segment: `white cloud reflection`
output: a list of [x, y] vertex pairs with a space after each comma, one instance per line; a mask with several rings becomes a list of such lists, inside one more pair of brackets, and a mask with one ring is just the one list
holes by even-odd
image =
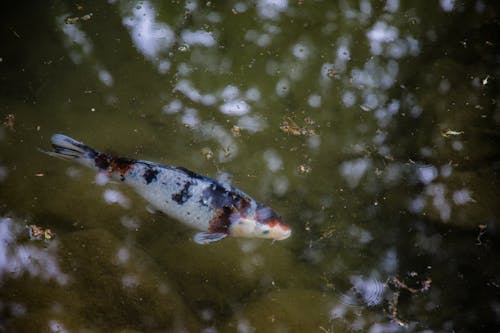
[[176, 41], [175, 33], [171, 27], [165, 23], [157, 21], [157, 13], [152, 5], [147, 1], [143, 1], [141, 5], [131, 7], [131, 10], [122, 10], [127, 13], [123, 15], [123, 23], [129, 30], [132, 39], [136, 47], [144, 56], [157, 65], [160, 73], [166, 73], [170, 68], [171, 64], [166, 58], [167, 51], [173, 46]]
[[57, 240], [52, 240], [47, 246], [40, 248], [35, 244], [21, 244], [17, 242], [17, 238], [21, 236], [22, 232], [28, 232], [25, 228], [10, 218], [0, 217], [0, 283], [7, 277], [18, 277], [23, 274], [26, 273], [33, 277], [37, 277], [43, 280], [53, 280], [62, 286], [68, 283], [68, 276], [59, 269], [57, 252], [58, 246]]

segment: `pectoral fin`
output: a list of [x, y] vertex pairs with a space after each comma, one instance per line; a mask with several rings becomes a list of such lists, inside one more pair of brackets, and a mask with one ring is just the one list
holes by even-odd
[[220, 233], [204, 232], [200, 232], [196, 234], [195, 235], [193, 239], [196, 243], [201, 244], [207, 244], [218, 241], [228, 236], [227, 235], [226, 233]]

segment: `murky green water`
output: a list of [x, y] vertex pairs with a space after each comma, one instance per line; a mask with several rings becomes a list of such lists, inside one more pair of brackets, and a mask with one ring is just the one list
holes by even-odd
[[[0, 169], [0, 331], [11, 332], [498, 332], [500, 328], [499, 207], [500, 142], [498, 6], [492, 1], [339, 1], [289, 1], [285, 0], [235, 1], [111, 1], [13, 4], [2, 10], [0, 65], [1, 94]], [[195, 232], [170, 218], [148, 214], [145, 201], [128, 188], [114, 183], [102, 184], [93, 171], [41, 154], [37, 148], [48, 149], [52, 133], [65, 133], [103, 151], [184, 167], [229, 182], [279, 211], [294, 230], [292, 237], [284, 241], [228, 239], [203, 247], [191, 241]], [[56, 238], [44, 241], [30, 239], [28, 224], [50, 229]]]

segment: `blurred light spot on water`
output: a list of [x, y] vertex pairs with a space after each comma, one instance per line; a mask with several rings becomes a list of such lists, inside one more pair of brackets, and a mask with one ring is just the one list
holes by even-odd
[[20, 245], [16, 244], [16, 238], [26, 231], [23, 227], [17, 224], [10, 218], [4, 218], [0, 217], [0, 283], [6, 275], [18, 277], [25, 273], [33, 277], [38, 277], [44, 280], [54, 280], [61, 285], [65, 285], [68, 281], [68, 276], [61, 271], [58, 265], [58, 258], [56, 253], [58, 245], [57, 241], [51, 241], [49, 245], [44, 248], [40, 248], [30, 245]]
[[245, 94], [246, 99], [252, 101], [259, 101], [261, 97], [261, 94], [258, 88], [254, 87], [248, 89]]
[[434, 179], [436, 179], [438, 175], [438, 171], [437, 168], [431, 165], [426, 165], [422, 166], [418, 166], [417, 169], [417, 174], [418, 178], [423, 184], [427, 184], [431, 183]]
[[[27, 307], [19, 303], [11, 302], [13, 303], [8, 303], [4, 305], [8, 310], [14, 317], [19, 317], [24, 316], [27, 312]], [[0, 309], [3, 310], [2, 304], [0, 302]]]
[[164, 74], [168, 72], [171, 67], [171, 62], [167, 60], [159, 60], [158, 65], [158, 69], [159, 73]]
[[439, 0], [441, 7], [444, 11], [449, 12], [453, 10], [455, 5], [456, 0]]
[[321, 105], [321, 100], [322, 100], [321, 96], [316, 94], [313, 94], [308, 97], [308, 102], [309, 106], [316, 108], [320, 107]]
[[451, 85], [449, 81], [450, 80], [444, 79], [440, 81], [438, 89], [440, 93], [445, 94], [449, 92]]
[[242, 100], [237, 100], [239, 101], [230, 101], [225, 103], [220, 106], [219, 110], [223, 113], [229, 115], [241, 116], [249, 112], [250, 108], [250, 107], [246, 102]]
[[238, 333], [251, 333], [255, 332], [255, 328], [251, 326], [249, 321], [247, 319], [241, 318], [237, 320], [237, 329]]
[[109, 204], [113, 204], [117, 203], [124, 208], [129, 209], [131, 204], [130, 200], [119, 191], [116, 190], [106, 189], [103, 194], [104, 201]]
[[466, 189], [461, 189], [463, 190], [455, 191], [453, 194], [453, 201], [458, 205], [463, 205], [469, 202], [473, 201], [470, 191]]
[[196, 109], [192, 108], [186, 108], [182, 116], [181, 121], [184, 125], [191, 127], [196, 127], [199, 123], [198, 112]]
[[124, 216], [123, 215], [120, 219], [121, 224], [126, 228], [130, 230], [135, 230], [140, 226], [139, 219], [138, 219], [134, 217]]
[[213, 327], [207, 327], [209, 328], [203, 328], [202, 333], [216, 333], [220, 332], [215, 328]]
[[284, 176], [277, 176], [279, 177], [274, 178], [272, 184], [273, 188], [273, 192], [277, 195], [280, 196], [284, 195], [287, 191], [289, 187], [289, 183], [288, 179]]
[[254, 251], [257, 247], [257, 243], [251, 240], [242, 240], [240, 244], [240, 249], [245, 253], [250, 253]]
[[442, 254], [441, 248], [442, 240], [442, 236], [438, 234], [426, 235], [424, 232], [420, 232], [416, 234], [416, 246], [426, 251], [431, 254]]
[[365, 173], [371, 165], [371, 161], [367, 158], [360, 158], [355, 160], [347, 161], [343, 162], [340, 167], [340, 171], [342, 176], [343, 176], [350, 188], [355, 188]]
[[160, 283], [158, 286], [158, 292], [163, 295], [169, 294], [171, 292], [171, 288], [166, 284], [164, 283]]
[[307, 138], [307, 146], [311, 149], [315, 150], [320, 148], [321, 142], [321, 137], [318, 135], [312, 135]]
[[272, 149], [267, 149], [263, 154], [264, 161], [266, 162], [268, 168], [271, 172], [275, 172], [279, 170], [283, 167], [283, 163], [282, 159], [276, 151]]
[[446, 191], [445, 185], [440, 183], [435, 184], [431, 184], [426, 187], [426, 193], [433, 198], [433, 206], [439, 211], [440, 217], [442, 221], [448, 221], [450, 217], [451, 213], [451, 208], [447, 201], [445, 197]]
[[261, 47], [265, 47], [271, 44], [271, 37], [268, 35], [270, 34], [263, 34], [259, 35], [256, 41], [256, 44]]
[[384, 271], [385, 273], [389, 274], [393, 274], [397, 271], [399, 262], [397, 253], [395, 249], [393, 248], [392, 248], [388, 250], [382, 258], [381, 263], [381, 267]]
[[184, 63], [180, 63], [177, 67], [177, 74], [180, 76], [186, 76], [192, 72], [193, 70], [192, 66], [189, 65], [183, 62]]
[[377, 21], [372, 29], [367, 32], [367, 37], [369, 38], [370, 42], [371, 53], [374, 55], [381, 55], [383, 51], [383, 44], [388, 43], [393, 41], [397, 38], [399, 34], [398, 29], [394, 27], [389, 25], [383, 21]]
[[214, 105], [217, 101], [217, 98], [212, 94], [206, 94], [201, 96], [201, 103], [208, 106], [210, 105]]
[[384, 9], [385, 10], [392, 13], [396, 12], [399, 8], [399, 0], [387, 0]]
[[106, 173], [102, 172], [97, 172], [99, 173], [96, 173], [94, 180], [97, 185], [102, 186], [106, 185], [109, 181], [110, 179], [108, 175]]
[[459, 151], [463, 150], [464, 147], [462, 142], [458, 140], [454, 140], [452, 143], [452, 147], [455, 151]]
[[211, 12], [207, 14], [207, 20], [212, 23], [218, 23], [222, 22], [222, 17], [219, 13], [215, 12]]
[[197, 89], [193, 87], [190, 81], [186, 80], [180, 80], [176, 85], [174, 90], [180, 91], [182, 93], [187, 97], [194, 102], [199, 102], [201, 99], [201, 94]]
[[181, 34], [181, 38], [183, 42], [189, 45], [201, 45], [207, 47], [215, 46], [216, 42], [211, 32], [209, 32], [202, 30], [190, 31], [192, 30], [184, 30]]
[[278, 19], [281, 12], [283, 12], [287, 9], [288, 5], [288, 0], [259, 0], [257, 4], [257, 11], [259, 16], [264, 19]]
[[157, 14], [153, 6], [147, 1], [143, 1], [141, 6], [134, 7], [130, 16], [124, 16], [122, 23], [129, 29], [131, 37], [137, 49], [146, 57], [151, 61], [157, 63], [159, 60], [162, 52], [164, 53], [175, 43], [176, 39], [174, 31], [167, 24], [157, 21]]
[[136, 275], [130, 274], [124, 274], [121, 280], [123, 288], [134, 288], [138, 286], [139, 284], [138, 278]]
[[69, 332], [64, 326], [62, 323], [56, 320], [50, 320], [49, 323], [49, 328], [50, 332], [59, 333], [67, 333]]
[[347, 308], [344, 304], [341, 304], [337, 305], [330, 310], [330, 317], [331, 319], [335, 319], [344, 318], [347, 312]]
[[98, 69], [98, 76], [100, 81], [105, 85], [109, 87], [113, 85], [113, 80], [112, 76], [110, 72], [104, 69]]
[[84, 56], [89, 56], [93, 49], [92, 43], [90, 41], [87, 37], [84, 31], [80, 30], [77, 25], [69, 24], [64, 24], [64, 18], [69, 15], [63, 15], [58, 18], [59, 23], [62, 27], [62, 30], [65, 35], [65, 43], [66, 47], [70, 50], [69, 55], [72, 61], [76, 64], [81, 64], [83, 60]]
[[433, 155], [433, 151], [431, 147], [421, 147], [419, 151], [422, 156], [427, 158], [432, 156]]
[[387, 51], [388, 56], [397, 59], [399, 59], [405, 56], [408, 52], [408, 46], [405, 40], [398, 39], [389, 45]]
[[[205, 308], [200, 311], [200, 316], [203, 321], [209, 321], [213, 320], [214, 316], [214, 310], [210, 308]], [[206, 330], [205, 328], [204, 332]]]
[[281, 79], [277, 82], [275, 90], [278, 96], [283, 97], [287, 95], [288, 95], [290, 88], [290, 84], [288, 80], [284, 78], [282, 79]]
[[337, 25], [333, 22], [328, 22], [323, 26], [321, 30], [324, 35], [330, 35], [337, 30]]
[[301, 43], [296, 43], [298, 44], [293, 45], [292, 50], [293, 55], [297, 58], [301, 60], [306, 60], [310, 53], [308, 47]]
[[80, 177], [81, 173], [81, 169], [74, 167], [70, 166], [65, 169], [65, 174], [69, 177], [74, 179]]
[[351, 59], [350, 54], [349, 48], [346, 41], [344, 44], [339, 46], [339, 47], [337, 50], [337, 59], [344, 63], [350, 60]]
[[343, 104], [347, 107], [352, 107], [356, 102], [356, 97], [353, 92], [349, 91], [345, 91], [342, 96], [342, 100]]
[[379, 280], [373, 277], [365, 278], [361, 276], [352, 276], [350, 280], [354, 286], [361, 294], [367, 306], [373, 306], [381, 303], [383, 299], [383, 294], [386, 286], [385, 282]]
[[124, 264], [128, 262], [130, 258], [130, 251], [126, 248], [124, 247], [120, 247], [117, 252], [116, 255], [117, 262], [120, 264]]
[[409, 207], [408, 208], [410, 212], [415, 213], [421, 213], [425, 207], [425, 200], [422, 196], [418, 196], [410, 201], [409, 203]]
[[240, 91], [239, 90], [236, 86], [232, 85], [227, 85], [222, 91], [220, 94], [220, 96], [223, 100], [227, 101], [229, 100], [233, 100], [237, 99], [240, 95]]
[[320, 70], [321, 75], [322, 79], [326, 82], [330, 82], [335, 73], [334, 67], [335, 68], [333, 63], [323, 63]]
[[8, 175], [8, 171], [7, 167], [0, 165], [0, 182], [4, 182]]
[[[384, 324], [378, 323], [376, 323], [372, 325], [368, 331], [368, 333], [385, 333], [400, 332], [402, 327], [397, 324], [393, 323]], [[424, 332], [420, 332], [420, 333], [424, 333]], [[426, 333], [430, 333], [428, 332], [426, 332]]]
[[242, 2], [238, 2], [234, 5], [234, 9], [239, 13], [243, 13], [247, 11], [248, 7], [248, 5], [246, 3]]
[[198, 2], [196, 1], [186, 1], [185, 4], [185, 8], [187, 12], [191, 12], [195, 11], [198, 7]]
[[383, 301], [383, 296], [386, 286], [385, 282], [381, 281], [374, 276], [365, 277], [361, 275], [351, 275], [350, 280], [352, 287], [347, 291], [340, 295], [339, 299], [343, 304], [351, 306], [374, 306], [379, 304]]
[[242, 116], [238, 121], [238, 127], [245, 130], [251, 132], [249, 133], [253, 133], [264, 130], [267, 126], [266, 122], [262, 117], [258, 116]]
[[452, 173], [453, 169], [451, 165], [447, 164], [446, 164], [442, 166], [441, 165], [440, 172], [441, 177], [445, 178], [449, 177]]
[[373, 237], [369, 231], [361, 228], [355, 225], [351, 225], [349, 228], [349, 234], [354, 238], [360, 243], [362, 244], [366, 244], [373, 240]]
[[163, 113], [168, 114], [173, 114], [177, 113], [181, 110], [183, 105], [181, 101], [177, 99], [176, 99], [174, 100], [173, 100], [169, 103], [163, 106], [162, 109]]
[[483, 3], [485, 2], [478, 0], [480, 1], [476, 1], [475, 6], [475, 10], [479, 13], [483, 13], [486, 8], [485, 4]]
[[391, 163], [386, 166], [386, 167], [384, 171], [384, 182], [389, 184], [392, 183], [397, 183], [397, 181], [401, 178], [402, 174], [402, 166], [396, 163]]
[[376, 109], [379, 104], [378, 99], [378, 95], [374, 93], [370, 92], [366, 92], [363, 97], [364, 97], [363, 106], [370, 110]]

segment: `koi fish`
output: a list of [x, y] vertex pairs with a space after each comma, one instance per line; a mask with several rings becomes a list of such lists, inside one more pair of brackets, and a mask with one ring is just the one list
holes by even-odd
[[194, 239], [195, 243], [204, 244], [215, 242], [229, 236], [233, 237], [260, 238], [279, 240], [287, 239], [291, 234], [291, 229], [273, 209], [255, 200], [245, 193], [229, 185], [195, 173], [185, 168], [163, 165], [153, 162], [113, 156], [109, 154], [96, 151], [82, 143], [62, 134], [54, 134], [51, 139], [54, 152], [45, 152], [52, 156], [74, 161], [102, 172], [106, 172], [110, 177], [130, 186], [147, 201], [156, 210], [180, 221], [185, 224], [201, 231], [195, 234]]

